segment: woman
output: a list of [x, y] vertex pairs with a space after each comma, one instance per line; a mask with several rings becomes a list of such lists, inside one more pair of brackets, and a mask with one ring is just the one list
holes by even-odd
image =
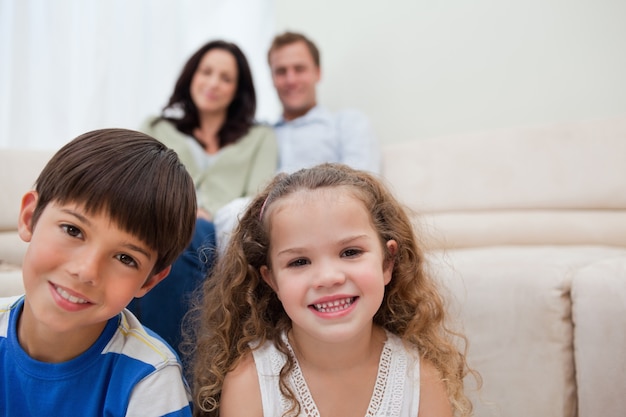
[[215, 244], [215, 230], [211, 221], [218, 209], [236, 198], [254, 195], [276, 172], [278, 155], [275, 137], [270, 127], [255, 124], [256, 98], [251, 72], [245, 56], [237, 46], [228, 42], [217, 40], [205, 44], [188, 59], [176, 83], [173, 92], [160, 116], [149, 118], [142, 126], [140, 130], [154, 137], [176, 151], [194, 180], [198, 199], [198, 214], [193, 239], [189, 247], [173, 265], [170, 276], [143, 298], [134, 300], [129, 307], [145, 325], [158, 333], [177, 350], [180, 340], [182, 319], [187, 310], [190, 295], [199, 285], [212, 263]]

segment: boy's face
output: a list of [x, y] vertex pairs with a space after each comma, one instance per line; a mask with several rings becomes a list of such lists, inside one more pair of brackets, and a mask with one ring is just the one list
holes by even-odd
[[28, 321], [29, 328], [44, 334], [82, 334], [95, 340], [103, 329], [107, 320], [116, 315], [135, 297], [141, 297], [169, 273], [169, 267], [151, 276], [158, 254], [133, 235], [120, 229], [111, 221], [106, 213], [95, 215], [85, 212], [84, 207], [73, 203], [62, 205], [52, 201], [42, 212], [34, 228], [31, 219], [37, 200], [37, 192], [29, 192], [23, 197], [19, 220], [19, 233], [21, 238], [29, 243], [23, 264], [23, 275], [26, 297], [24, 312], [21, 321]]

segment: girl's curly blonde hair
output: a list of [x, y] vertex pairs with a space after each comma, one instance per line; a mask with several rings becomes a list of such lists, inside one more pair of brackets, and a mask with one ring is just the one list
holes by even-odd
[[251, 353], [251, 346], [259, 346], [270, 340], [285, 356], [287, 361], [280, 374], [280, 391], [293, 403], [289, 415], [298, 415], [300, 408], [287, 382], [287, 377], [293, 368], [294, 363], [281, 336], [291, 328], [291, 321], [273, 290], [265, 283], [260, 274], [261, 265], [269, 265], [269, 234], [272, 203], [297, 191], [336, 187], [344, 188], [360, 200], [371, 213], [372, 223], [382, 242], [394, 239], [399, 247], [395, 255], [391, 281], [386, 287], [383, 302], [372, 320], [375, 324], [397, 335], [409, 345], [414, 346], [422, 357], [432, 362], [439, 371], [456, 415], [471, 416], [472, 406], [463, 389], [463, 380], [468, 372], [478, 375], [467, 367], [465, 352], [456, 347], [459, 341], [466, 344], [463, 336], [448, 329], [444, 322], [445, 313], [443, 300], [433, 279], [425, 273], [423, 252], [419, 247], [412, 225], [402, 206], [376, 176], [338, 164], [323, 164], [291, 174], [279, 174], [251, 203], [241, 218], [225, 250], [204, 285], [200, 299], [191, 312], [189, 329], [193, 332], [187, 335], [184, 351], [192, 358], [190, 379], [192, 383], [195, 416], [219, 416], [220, 397], [225, 375], [236, 367], [244, 356]]

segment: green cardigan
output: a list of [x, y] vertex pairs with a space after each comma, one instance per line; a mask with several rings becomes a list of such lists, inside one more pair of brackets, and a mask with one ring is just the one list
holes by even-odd
[[236, 198], [255, 195], [273, 176], [277, 171], [278, 151], [275, 135], [270, 127], [258, 125], [252, 127], [245, 136], [235, 143], [222, 148], [211, 165], [206, 170], [201, 170], [191, 152], [188, 141], [195, 139], [178, 131], [170, 121], [162, 120], [152, 126], [153, 117], [145, 121], [141, 127], [141, 131], [157, 139], [176, 152], [194, 180], [198, 198], [198, 206], [213, 215], [222, 207]]

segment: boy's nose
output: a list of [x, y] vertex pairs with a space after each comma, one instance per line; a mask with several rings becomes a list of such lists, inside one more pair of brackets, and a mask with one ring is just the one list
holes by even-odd
[[100, 257], [96, 253], [84, 251], [79, 258], [74, 261], [72, 273], [76, 276], [79, 281], [93, 285], [97, 283], [100, 270]]

